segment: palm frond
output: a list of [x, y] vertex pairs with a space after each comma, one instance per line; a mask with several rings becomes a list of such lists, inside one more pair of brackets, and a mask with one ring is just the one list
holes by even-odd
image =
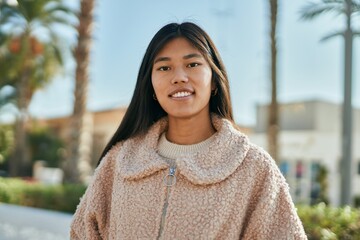
[[339, 36], [344, 36], [344, 32], [340, 31], [339, 32], [335, 32], [327, 35], [320, 39], [322, 40], [319, 41], [323, 42], [328, 40], [334, 37]]
[[52, 24], [59, 24], [65, 26], [74, 27], [73, 23], [69, 21], [69, 19], [65, 16], [60, 16], [50, 15], [52, 16], [47, 16], [42, 19], [41, 24], [42, 24], [48, 28], [52, 29]]
[[322, 0], [324, 4], [325, 2], [325, 4], [332, 3], [336, 3], [343, 4], [344, 2], [344, 0]]
[[27, 19], [28, 23], [29, 22], [33, 21], [39, 17], [42, 13], [45, 6], [49, 1], [50, 0], [34, 0], [31, 1], [27, 0], [18, 0], [18, 7], [23, 16]]
[[47, 84], [52, 80], [54, 76], [62, 72], [63, 66], [61, 50], [55, 45], [46, 45], [44, 51], [43, 55], [38, 57], [36, 63], [37, 67], [32, 71], [32, 75], [30, 79], [31, 81], [31, 87], [35, 90], [43, 87]]
[[21, 15], [16, 7], [6, 4], [2, 3], [1, 5], [0, 3], [0, 26], [10, 21], [14, 18], [18, 18], [22, 16]]
[[54, 22], [70, 26], [73, 25], [74, 19], [78, 19], [77, 18], [76, 12], [69, 8], [65, 6], [59, 5], [55, 5], [51, 4], [53, 5], [49, 5], [49, 7], [45, 8], [41, 16], [41, 21], [50, 23]]
[[357, 13], [360, 14], [360, 1], [358, 2], [353, 1], [352, 10], [353, 13]]
[[301, 19], [306, 20], [310, 20], [319, 16], [325, 13], [329, 13], [332, 12], [338, 15], [344, 13], [344, 7], [342, 1], [338, 0], [324, 0], [320, 3], [316, 2], [311, 2], [304, 6], [300, 11]]
[[3, 47], [3, 44], [5, 44], [8, 37], [8, 36], [0, 27], [0, 49], [2, 45]]
[[64, 64], [62, 52], [61, 51], [58, 47], [54, 46], [53, 45], [54, 55], [54, 56], [60, 64], [61, 65], [63, 65]]
[[55, 5], [57, 6], [52, 6], [45, 9], [45, 12], [50, 15], [54, 13], [55, 12], [62, 12], [68, 15], [72, 15], [76, 16], [78, 14], [75, 11], [66, 6], [62, 5]]
[[[11, 90], [8, 94], [0, 94], [0, 108], [1, 108], [10, 103], [15, 103], [16, 101], [16, 92], [14, 87], [12, 92]], [[2, 87], [0, 87], [0, 90], [2, 90]], [[8, 84], [7, 86], [9, 86]]]
[[1, 61], [0, 68], [0, 85], [6, 85], [11, 83], [12, 82], [17, 80], [23, 68], [25, 53], [23, 52], [18, 53], [20, 54], [12, 54], [8, 52], [4, 55], [0, 57], [0, 63]]
[[[9, 43], [12, 36], [16, 35], [11, 27], [9, 32], [0, 32], [0, 86], [6, 84], [17, 84], [25, 68], [29, 71], [28, 82], [32, 92], [42, 87], [47, 83], [52, 80], [54, 76], [62, 72], [63, 58], [64, 48], [61, 44], [61, 36], [54, 29], [54, 25], [69, 26], [69, 30], [75, 30], [74, 24], [68, 19], [76, 18], [75, 12], [63, 5], [63, 0], [18, 0], [18, 5], [13, 7], [0, 3], [0, 20], [7, 24], [15, 24], [15, 19], [21, 19], [28, 30], [21, 34], [21, 48], [16, 52], [10, 50]], [[36, 35], [36, 31], [40, 32], [44, 35]]]

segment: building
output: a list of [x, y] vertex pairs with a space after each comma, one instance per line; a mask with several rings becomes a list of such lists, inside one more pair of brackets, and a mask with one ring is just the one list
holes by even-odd
[[[105, 110], [93, 112], [89, 112], [86, 117], [87, 129], [90, 134], [91, 132], [92, 140], [92, 165], [95, 167], [106, 144], [110, 139], [115, 132], [119, 125], [126, 111], [126, 108], [116, 108], [114, 109]], [[49, 119], [37, 120], [38, 124], [48, 127], [55, 131], [58, 136], [63, 139], [65, 143], [67, 142], [70, 134], [70, 115], [65, 117], [53, 118]]]
[[[341, 105], [319, 100], [313, 100], [309, 101], [295, 102], [280, 105], [279, 163], [280, 169], [286, 178], [290, 186], [291, 194], [295, 202], [308, 203], [319, 193], [320, 184], [318, 180], [321, 168], [327, 170], [327, 178], [328, 188], [327, 195], [331, 204], [335, 205], [339, 205], [340, 201], [340, 174], [342, 150], [341, 145], [342, 114]], [[360, 147], [360, 126], [360, 108], [353, 111], [353, 177], [353, 195], [356, 196], [360, 195]], [[266, 147], [267, 106], [263, 105], [257, 105], [257, 120], [253, 133], [249, 135], [250, 139], [258, 145]]]

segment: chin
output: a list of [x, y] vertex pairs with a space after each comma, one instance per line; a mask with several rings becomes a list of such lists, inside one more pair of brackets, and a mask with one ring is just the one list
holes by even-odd
[[168, 117], [182, 119], [188, 119], [196, 117], [199, 117], [208, 116], [210, 111], [208, 106], [203, 107], [205, 108], [201, 108], [199, 109], [194, 107], [180, 108], [179, 107], [177, 108], [175, 107], [167, 109], [168, 110], [167, 112], [166, 110]]

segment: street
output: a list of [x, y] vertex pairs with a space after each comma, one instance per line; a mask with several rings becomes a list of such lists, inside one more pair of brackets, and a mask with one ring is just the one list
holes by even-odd
[[64, 213], [40, 209], [11, 205], [0, 203], [0, 240], [65, 240], [69, 239], [69, 229], [72, 216], [73, 215]]

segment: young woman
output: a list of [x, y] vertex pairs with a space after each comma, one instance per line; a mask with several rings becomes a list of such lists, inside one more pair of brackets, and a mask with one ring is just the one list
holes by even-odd
[[192, 23], [171, 23], [160, 29], [149, 44], [141, 65], [133, 97], [124, 118], [115, 134], [106, 147], [90, 184], [76, 211], [71, 227], [71, 239], [306, 239], [303, 227], [298, 217], [289, 193], [288, 186], [273, 160], [265, 151], [249, 142], [248, 138], [237, 130], [233, 120], [228, 79], [226, 72], [217, 50], [208, 35], [199, 27]]

